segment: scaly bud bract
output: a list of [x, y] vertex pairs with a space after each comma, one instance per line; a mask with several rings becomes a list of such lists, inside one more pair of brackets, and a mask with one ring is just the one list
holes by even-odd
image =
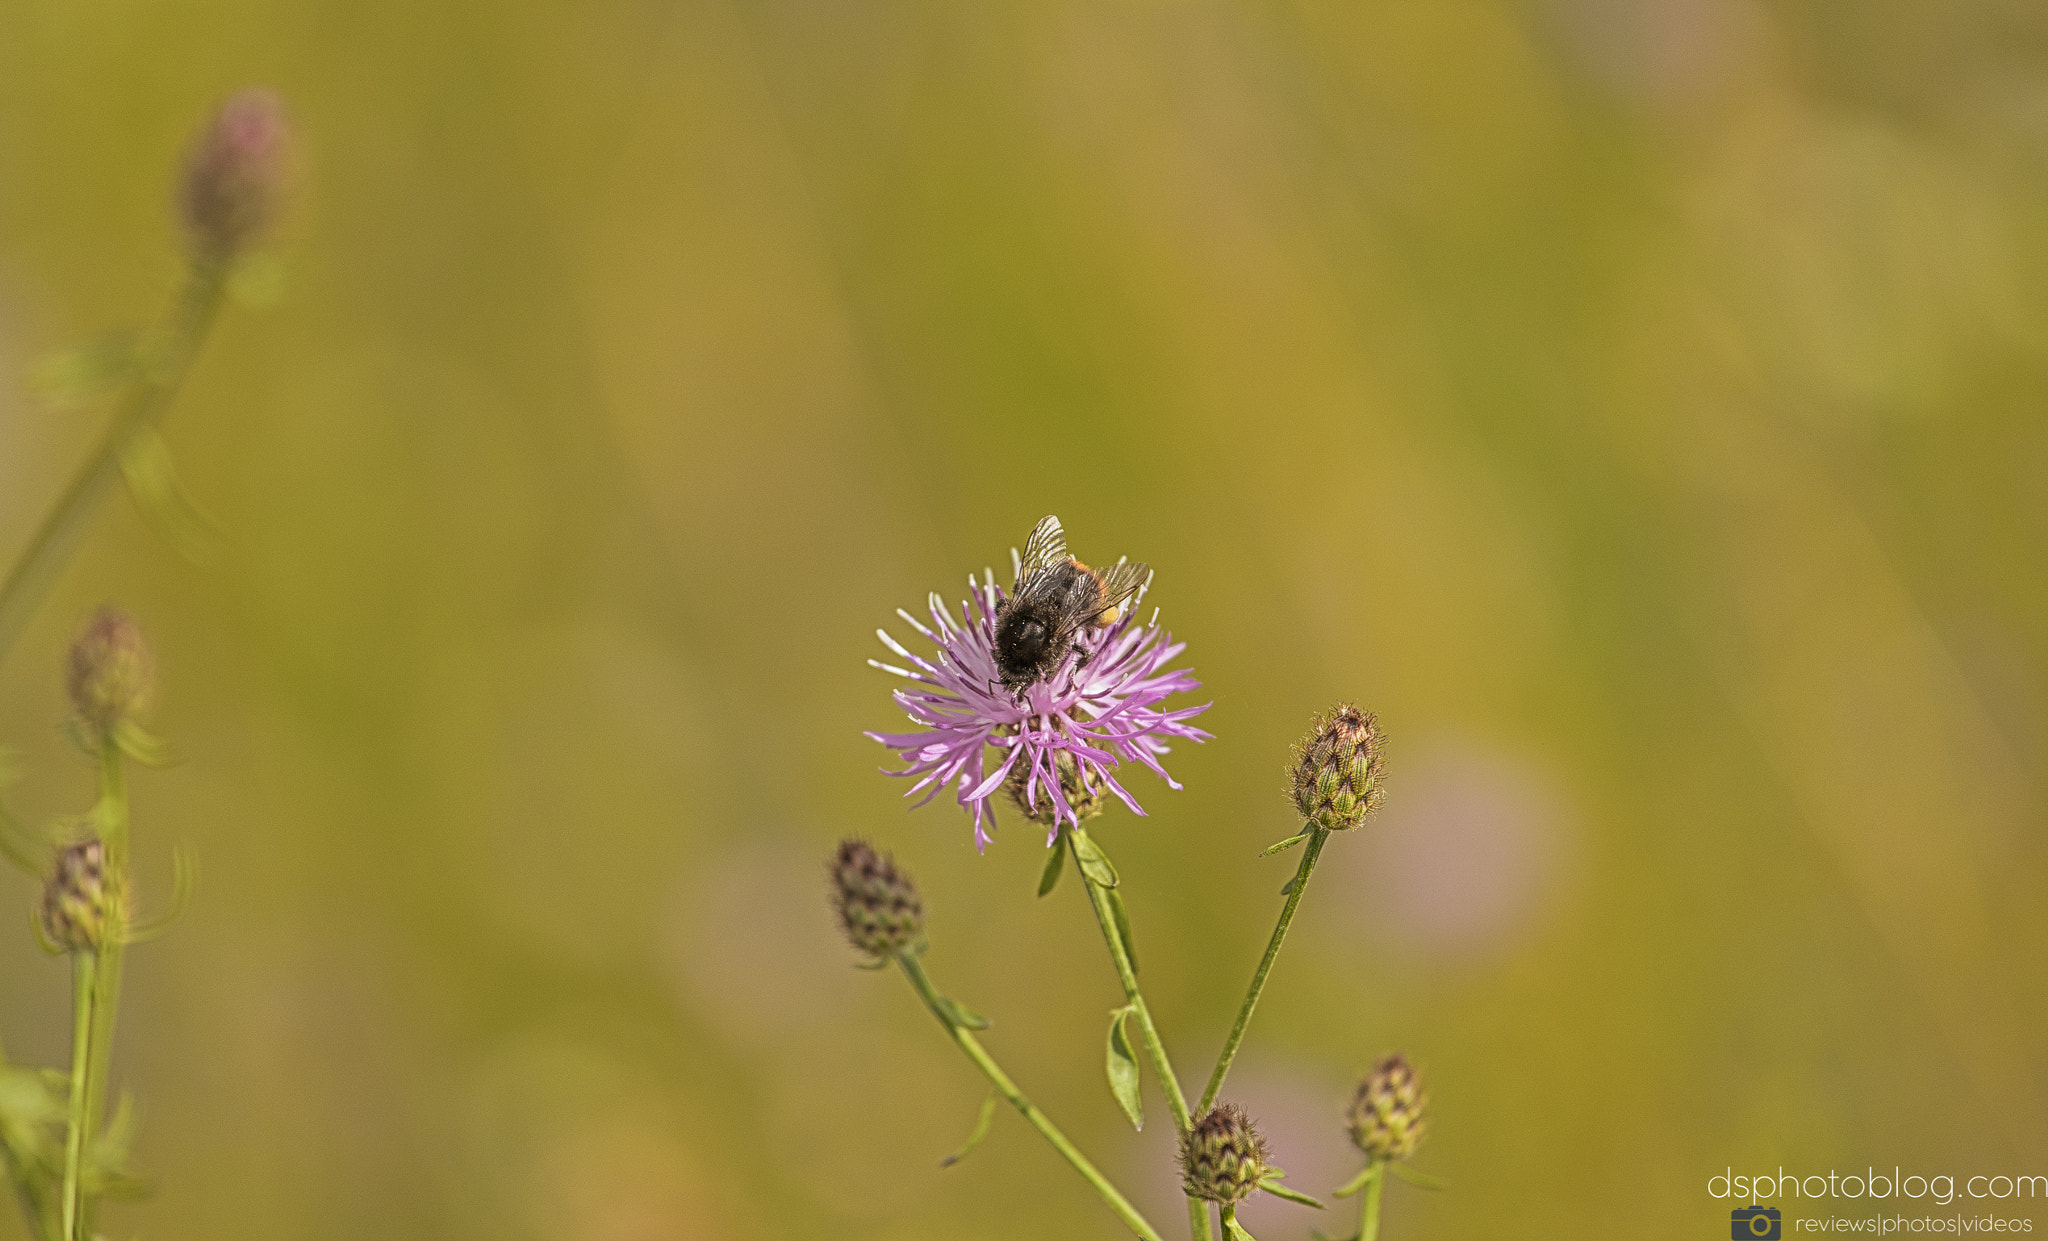
[[1374, 715], [1345, 702], [1316, 718], [1309, 733], [1297, 744], [1290, 772], [1292, 798], [1303, 819], [1324, 830], [1357, 828], [1384, 800], [1382, 740]]
[[89, 725], [104, 735], [147, 709], [154, 695], [156, 661], [135, 620], [116, 607], [104, 606], [89, 619], [74, 641], [68, 655], [67, 688], [76, 712]]
[[[1056, 754], [1051, 761], [1057, 775], [1061, 794], [1070, 813], [1067, 817], [1077, 824], [1085, 822], [1102, 812], [1106, 790], [1100, 776], [1091, 779], [1082, 767], [1066, 754]], [[1033, 780], [1031, 770], [1021, 763], [1013, 767], [1004, 787], [1016, 808], [1028, 819], [1050, 828], [1056, 828], [1063, 815], [1043, 779]]]
[[58, 849], [38, 913], [43, 931], [50, 942], [67, 951], [96, 951], [105, 944], [120, 898], [114, 878], [108, 872], [104, 845], [97, 837], [90, 837]]
[[226, 257], [260, 239], [279, 215], [291, 176], [291, 136], [282, 101], [274, 91], [250, 87], [230, 96], [196, 138], [186, 160], [178, 201], [181, 216], [199, 254], [210, 259]]
[[1396, 1161], [1407, 1159], [1415, 1151], [1426, 1131], [1427, 1096], [1415, 1071], [1400, 1053], [1392, 1054], [1379, 1061], [1359, 1086], [1347, 1114], [1347, 1125], [1353, 1142], [1375, 1160]]
[[1181, 1139], [1179, 1162], [1188, 1196], [1233, 1205], [1252, 1194], [1269, 1171], [1269, 1149], [1244, 1110], [1233, 1104], [1220, 1104], [1198, 1120]]
[[862, 840], [848, 839], [842, 842], [831, 863], [832, 903], [845, 936], [855, 948], [875, 958], [884, 958], [915, 944], [923, 934], [923, 913], [919, 894], [909, 876], [897, 868], [892, 856], [879, 853]]

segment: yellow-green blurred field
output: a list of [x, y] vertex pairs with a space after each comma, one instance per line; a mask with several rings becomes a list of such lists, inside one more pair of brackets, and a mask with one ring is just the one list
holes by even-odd
[[[1157, 603], [1212, 697], [1212, 742], [1173, 755], [1184, 793], [1135, 777], [1150, 818], [1113, 811], [1096, 830], [1123, 870], [1149, 997], [1189, 1082], [1204, 1078], [1291, 874], [1282, 762], [1312, 711], [1347, 696], [1378, 710], [1393, 739], [1388, 810], [1330, 848], [1233, 1078], [1298, 1187], [1327, 1192], [1358, 1167], [1337, 1119], [1351, 1082], [1383, 1050], [1405, 1048], [1432, 1083], [1434, 1132], [1416, 1161], [1453, 1192], [1390, 1191], [1385, 1239], [1713, 1237], [1728, 1221], [1706, 1182], [1723, 1168], [2048, 1173], [2048, 10], [2020, 0], [1579, 0], [1302, 3], [275, 3], [7, 0], [0, 17], [0, 561], [10, 560], [102, 427], [107, 407], [53, 408], [27, 382], [43, 357], [155, 314], [178, 272], [167, 193], [188, 130], [228, 90], [265, 82], [289, 100], [306, 161], [267, 296], [228, 312], [166, 427], [187, 486], [230, 536], [217, 564], [185, 563], [117, 497], [0, 669], [0, 733], [25, 772], [8, 804], [37, 820], [86, 808], [92, 773], [62, 738], [61, 651], [91, 606], [118, 599], [149, 628], [165, 673], [155, 724], [185, 761], [134, 782], [144, 904], [167, 891], [174, 842], [197, 845], [204, 878], [188, 919], [130, 957], [116, 1072], [142, 1099], [153, 1200], [109, 1212], [111, 1237], [983, 1240], [1121, 1235], [1087, 1190], [1014, 1115], [951, 1170], [984, 1088], [897, 977], [856, 972], [823, 907], [821, 858], [850, 831], [894, 849], [927, 890], [934, 975], [996, 1021], [988, 1046], [1165, 1230], [1181, 1230], [1164, 1106], [1134, 1135], [1101, 1082], [1105, 1012], [1122, 1000], [1077, 886], [1036, 901], [1042, 838], [1012, 817], [983, 857], [950, 804], [907, 813], [863, 729], [898, 726], [872, 630], [991, 563], [1054, 511], [1084, 558], [1150, 560]], [[69, 975], [33, 945], [24, 913], [0, 939], [0, 1039], [11, 1058], [66, 1063]], [[1345, 1227], [1273, 1201], [1244, 1214], [1262, 1241]], [[9, 872], [0, 908], [27, 909], [36, 885]]]

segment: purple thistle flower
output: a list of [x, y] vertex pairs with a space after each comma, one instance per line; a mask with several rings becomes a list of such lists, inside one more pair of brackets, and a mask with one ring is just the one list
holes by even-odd
[[920, 807], [954, 784], [959, 804], [972, 813], [977, 849], [985, 849], [994, 819], [989, 799], [1006, 786], [1028, 816], [1048, 824], [1050, 846], [1063, 822], [1078, 826], [1098, 789], [1112, 793], [1139, 816], [1147, 813], [1112, 774], [1123, 761], [1139, 763], [1179, 790], [1159, 761], [1172, 737], [1200, 742], [1211, 736], [1187, 722], [1210, 704], [1164, 710], [1162, 700], [1200, 686], [1189, 671], [1164, 667], [1185, 649], [1153, 621], [1138, 625], [1134, 620], [1142, 591], [1112, 624], [1078, 635], [1074, 646], [1087, 660], [1070, 655], [1051, 676], [1028, 687], [1021, 698], [1001, 686], [993, 649], [996, 610], [1007, 593], [995, 585], [992, 570], [981, 583], [969, 576], [971, 594], [954, 617], [936, 592], [929, 597], [931, 628], [901, 608], [897, 614], [939, 648], [931, 659], [914, 654], [881, 629], [877, 635], [909, 668], [868, 661], [913, 683], [892, 695], [923, 732], [866, 734], [897, 752], [907, 766], [884, 774], [916, 778], [906, 797], [924, 792]]

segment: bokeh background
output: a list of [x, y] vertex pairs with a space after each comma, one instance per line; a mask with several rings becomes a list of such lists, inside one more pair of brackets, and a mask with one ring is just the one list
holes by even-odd
[[[230, 536], [211, 567], [185, 563], [117, 496], [0, 670], [0, 732], [24, 773], [8, 803], [37, 821], [87, 806], [92, 776], [62, 740], [61, 650], [90, 607], [117, 599], [148, 626], [165, 672], [156, 723], [186, 761], [135, 780], [144, 903], [166, 892], [173, 843], [197, 845], [203, 887], [185, 923], [131, 957], [117, 1073], [142, 1098], [153, 1201], [110, 1209], [111, 1233], [159, 1238], [1113, 1238], [1115, 1222], [1015, 1117], [948, 1171], [984, 1089], [897, 978], [856, 972], [822, 905], [821, 857], [851, 831], [895, 849], [929, 894], [934, 975], [995, 1020], [991, 1049], [1171, 1234], [1180, 1227], [1164, 1105], [1133, 1135], [1101, 1082], [1105, 1015], [1119, 995], [1078, 889], [1035, 900], [1041, 843], [1013, 821], [983, 857], [950, 806], [906, 813], [863, 731], [895, 722], [872, 631], [1061, 515], [1083, 558], [1150, 560], [1164, 620], [1189, 641], [1216, 740], [1172, 756], [1183, 793], [1139, 778], [1149, 819], [1114, 811], [1097, 830], [1124, 872], [1149, 996], [1189, 1082], [1201, 1081], [1269, 927], [1293, 859], [1254, 856], [1291, 829], [1280, 767], [1312, 711], [1347, 696], [1378, 710], [1392, 737], [1390, 803], [1374, 827], [1332, 844], [1233, 1080], [1299, 1186], [1326, 1192], [1357, 1168], [1337, 1119], [1354, 1077], [1381, 1051], [1405, 1048], [1432, 1083], [1436, 1131], [1416, 1161], [1456, 1189], [1389, 1193], [1388, 1239], [1711, 1236], [1727, 1222], [1706, 1181], [1722, 1169], [2048, 1173], [2048, 771], [2048, 11], [2021, 0], [1486, 0], [955, 5], [918, 0], [194, 2], [10, 0], [0, 21], [0, 558], [12, 558], [108, 414], [36, 396], [41, 359], [155, 314], [179, 271], [167, 194], [187, 132], [230, 89], [264, 82], [288, 98], [306, 159], [287, 230], [220, 326], [166, 429], [188, 487]], [[18, 924], [0, 939], [0, 1039], [13, 1059], [65, 1062], [68, 978]], [[1245, 1215], [1265, 1241], [1336, 1225], [1274, 1202]]]

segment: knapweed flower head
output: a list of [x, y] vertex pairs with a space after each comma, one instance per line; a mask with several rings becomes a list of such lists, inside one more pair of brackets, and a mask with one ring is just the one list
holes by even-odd
[[68, 652], [66, 686], [76, 712], [87, 724], [103, 733], [146, 710], [154, 694], [156, 661], [137, 623], [126, 613], [112, 606], [103, 606], [85, 623]]
[[830, 865], [831, 902], [845, 936], [855, 948], [875, 958], [884, 958], [916, 943], [923, 933], [924, 920], [920, 897], [910, 877], [897, 867], [892, 856], [876, 852], [866, 841], [847, 839], [841, 843]]
[[38, 913], [45, 936], [55, 945], [71, 952], [96, 950], [106, 942], [109, 923], [119, 898], [107, 870], [104, 845], [99, 839], [90, 837], [57, 850]]
[[1347, 1114], [1347, 1127], [1355, 1144], [1375, 1160], [1400, 1161], [1412, 1155], [1426, 1132], [1427, 1096], [1416, 1073], [1402, 1055], [1396, 1052], [1379, 1061], [1359, 1086]]
[[994, 821], [990, 799], [1003, 791], [1026, 816], [1047, 826], [1049, 844], [1063, 823], [1078, 826], [1112, 795], [1140, 816], [1146, 812], [1113, 773], [1124, 763], [1137, 763], [1179, 790], [1160, 762], [1172, 739], [1205, 740], [1210, 735], [1188, 722], [1209, 704], [1167, 709], [1165, 699], [1200, 687], [1189, 670], [1167, 667], [1185, 648], [1152, 620], [1140, 623], [1135, 599], [1111, 624], [1078, 633], [1072, 650], [1050, 675], [1014, 693], [1001, 682], [994, 653], [995, 617], [1006, 595], [990, 572], [981, 582], [969, 576], [970, 594], [954, 615], [936, 593], [929, 597], [930, 627], [900, 608], [898, 614], [938, 649], [929, 657], [917, 655], [882, 630], [878, 636], [908, 667], [870, 662], [913, 683], [893, 695], [921, 731], [867, 734], [898, 753], [905, 768], [886, 773], [914, 779], [906, 797], [924, 793], [920, 806], [951, 786], [958, 802], [972, 817], [977, 847], [986, 847]]
[[1304, 819], [1324, 831], [1358, 827], [1384, 801], [1382, 739], [1374, 715], [1346, 702], [1315, 718], [1309, 733], [1297, 744], [1289, 775], [1294, 803]]
[[1227, 1204], [1239, 1202], [1254, 1193], [1268, 1172], [1269, 1149], [1246, 1112], [1235, 1104], [1220, 1104], [1196, 1121], [1182, 1137], [1179, 1158], [1186, 1193], [1191, 1197]]

